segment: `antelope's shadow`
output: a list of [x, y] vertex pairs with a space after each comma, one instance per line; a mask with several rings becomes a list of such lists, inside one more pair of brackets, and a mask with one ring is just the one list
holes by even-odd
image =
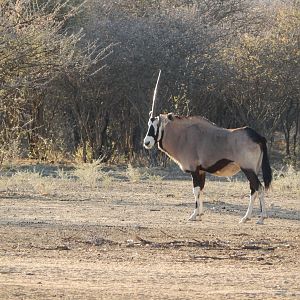
[[[209, 210], [212, 212], [224, 214], [237, 215], [241, 216], [242, 214], [246, 212], [248, 206], [243, 204], [235, 204], [229, 203], [222, 201], [213, 201], [215, 202], [204, 201], [204, 209]], [[293, 220], [300, 221], [300, 211], [291, 209], [282, 208], [278, 206], [275, 206], [271, 208], [267, 208], [268, 217], [276, 219], [280, 219]], [[190, 202], [188, 203], [183, 203], [175, 205], [176, 206], [190, 207], [192, 208], [195, 202]], [[260, 212], [259, 208], [254, 208], [252, 215], [254, 217], [259, 216]]]

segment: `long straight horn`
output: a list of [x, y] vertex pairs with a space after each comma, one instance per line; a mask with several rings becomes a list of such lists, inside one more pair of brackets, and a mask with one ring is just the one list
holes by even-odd
[[153, 96], [152, 108], [151, 113], [151, 119], [155, 114], [156, 113], [154, 109], [155, 109], [155, 104], [156, 100], [157, 90], [158, 85], [161, 73], [161, 70], [159, 70], [159, 73], [156, 84]]

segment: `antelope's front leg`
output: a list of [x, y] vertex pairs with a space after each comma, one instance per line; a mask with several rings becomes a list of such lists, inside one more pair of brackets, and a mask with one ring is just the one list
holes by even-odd
[[189, 221], [196, 221], [197, 216], [201, 216], [203, 213], [203, 204], [202, 197], [200, 200], [200, 187], [198, 186], [199, 187], [194, 187], [193, 190], [194, 195], [195, 199], [195, 208], [192, 214], [189, 219]]
[[195, 201], [195, 208], [192, 214], [188, 220], [191, 221], [196, 221], [197, 217], [203, 215], [203, 201], [201, 197], [200, 199], [200, 192], [203, 188], [205, 183], [205, 173], [198, 170], [195, 172], [193, 172], [191, 173], [193, 181], [193, 190]]

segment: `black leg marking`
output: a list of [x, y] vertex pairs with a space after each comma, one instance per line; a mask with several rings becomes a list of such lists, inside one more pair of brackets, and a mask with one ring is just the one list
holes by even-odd
[[205, 172], [201, 171], [198, 167], [195, 172], [191, 172], [192, 180], [193, 178], [193, 185], [194, 189], [196, 187], [200, 187], [200, 191], [201, 190], [204, 188], [205, 182]]
[[241, 167], [241, 169], [246, 176], [250, 183], [250, 185], [251, 195], [252, 195], [257, 191], [258, 191], [261, 185], [262, 185], [254, 171], [247, 169], [242, 169]]
[[[200, 191], [201, 190], [204, 188], [205, 182], [205, 172], [201, 171], [198, 167], [195, 172], [191, 172], [191, 174], [193, 182], [193, 187], [200, 187]], [[198, 203], [196, 200], [195, 205], [196, 210], [198, 207]]]

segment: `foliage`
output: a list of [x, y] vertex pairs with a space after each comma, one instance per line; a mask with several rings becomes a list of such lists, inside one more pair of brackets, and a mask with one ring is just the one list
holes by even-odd
[[142, 140], [146, 131], [148, 114], [158, 69], [163, 69], [158, 93], [161, 112], [173, 111], [178, 114], [201, 114], [223, 127], [251, 125], [272, 141], [276, 131], [283, 131], [288, 159], [297, 160], [300, 151], [299, 54], [299, 8], [296, 2], [287, 0], [271, 2], [242, 0], [217, 1], [183, 0], [128, 1], [64, 0], [45, 1], [41, 0], [17, 1], [5, 0], [0, 3], [0, 123], [1, 161], [17, 156], [56, 161], [61, 160], [63, 155], [85, 162], [99, 159], [114, 161], [123, 159], [131, 161], [142, 155], [153, 163], [161, 161], [155, 151], [150, 154], [142, 149]]
[[221, 50], [221, 59], [228, 67], [227, 72], [233, 76], [229, 83], [225, 88], [223, 92], [232, 100], [232, 104], [238, 112], [236, 115], [246, 124], [250, 124], [270, 136], [278, 126], [281, 117], [288, 107], [291, 102], [296, 106], [299, 101], [299, 76], [297, 71], [298, 67], [300, 54], [298, 45], [300, 21], [300, 11], [294, 8], [290, 9], [280, 8], [275, 13], [273, 17], [270, 21], [272, 26], [259, 32], [251, 34], [246, 33], [242, 34], [234, 45]]

